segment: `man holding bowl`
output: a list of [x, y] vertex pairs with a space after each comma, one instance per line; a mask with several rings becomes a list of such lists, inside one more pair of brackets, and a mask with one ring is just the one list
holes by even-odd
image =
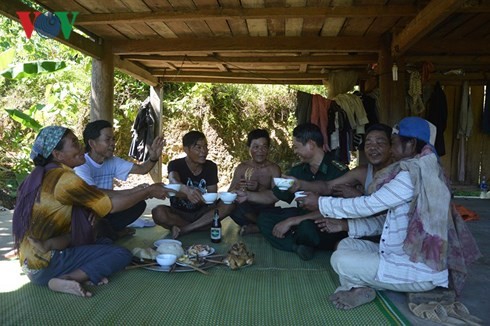
[[[173, 160], [169, 162], [168, 167], [169, 176], [168, 177], [170, 184], [182, 184], [180, 191], [174, 196], [170, 198], [171, 207], [164, 205], [158, 205], [152, 211], [152, 216], [155, 223], [172, 231], [172, 238], [177, 238], [181, 235], [185, 234], [198, 230], [207, 230], [212, 222], [214, 206], [206, 205], [213, 203], [217, 198], [218, 171], [215, 163], [207, 159], [208, 151], [208, 146], [206, 138], [202, 132], [196, 131], [191, 131], [183, 136], [183, 149], [186, 154], [186, 157]], [[209, 196], [215, 198], [206, 198]]]
[[[293, 149], [300, 159], [301, 163], [291, 168], [288, 174], [298, 179], [307, 181], [320, 180], [329, 181], [342, 175], [349, 170], [345, 165], [334, 160], [332, 154], [324, 152], [323, 147], [324, 142], [322, 134], [318, 126], [310, 123], [306, 123], [297, 126], [293, 131]], [[276, 248], [287, 251], [295, 251], [301, 259], [307, 260], [313, 258], [314, 248], [298, 243], [297, 239], [303, 239], [317, 234], [317, 227], [312, 220], [305, 220], [295, 226], [280, 238], [273, 235], [275, 225], [290, 217], [305, 214], [309, 212], [299, 207], [282, 208], [276, 207], [269, 210], [261, 212], [258, 218], [257, 224], [264, 237]], [[277, 184], [273, 189], [256, 192], [248, 191], [238, 191], [237, 201], [242, 202], [247, 201], [262, 204], [272, 204], [280, 200], [291, 203], [296, 196], [288, 190], [280, 190]], [[339, 239], [331, 238], [332, 243], [337, 242], [347, 234], [340, 234]], [[279, 185], [284, 189], [284, 184]]]

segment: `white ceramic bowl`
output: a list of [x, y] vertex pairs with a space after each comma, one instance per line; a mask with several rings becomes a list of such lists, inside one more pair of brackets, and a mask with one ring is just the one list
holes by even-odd
[[212, 204], [216, 201], [218, 197], [218, 193], [206, 193], [202, 195], [206, 204]]
[[221, 192], [219, 195], [220, 199], [226, 204], [232, 204], [235, 199], [236, 199], [237, 195], [236, 193], [228, 192]]
[[164, 185], [164, 188], [172, 190], [175, 190], [173, 191], [168, 193], [169, 196], [175, 196], [177, 191], [178, 192], [179, 192], [182, 186], [182, 184], [167, 184], [169, 185]]
[[167, 267], [172, 265], [176, 262], [177, 258], [177, 256], [173, 254], [159, 254], [156, 258], [157, 263], [161, 266], [163, 267]]
[[273, 178], [275, 185], [281, 190], [287, 190], [293, 185], [294, 181], [294, 179], [278, 178]]
[[159, 239], [161, 240], [156, 240], [154, 243], [154, 247], [158, 248], [161, 244], [172, 244], [180, 246], [182, 246], [182, 242], [178, 240], [170, 239]]

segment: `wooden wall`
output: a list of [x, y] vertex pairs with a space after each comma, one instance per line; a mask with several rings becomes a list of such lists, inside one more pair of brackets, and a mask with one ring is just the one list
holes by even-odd
[[464, 181], [458, 182], [458, 166], [459, 140], [457, 140], [457, 135], [461, 102], [461, 86], [447, 85], [443, 86], [448, 104], [448, 114], [447, 127], [444, 136], [446, 148], [446, 155], [441, 158], [442, 163], [447, 172], [449, 173], [452, 184], [456, 186], [461, 185], [478, 187], [481, 175], [485, 175], [490, 178], [490, 135], [482, 133], [481, 129], [484, 95], [484, 87], [481, 85], [471, 85], [471, 91], [473, 122], [473, 127], [471, 135], [466, 143], [466, 153], [464, 157], [465, 167], [465, 176]]

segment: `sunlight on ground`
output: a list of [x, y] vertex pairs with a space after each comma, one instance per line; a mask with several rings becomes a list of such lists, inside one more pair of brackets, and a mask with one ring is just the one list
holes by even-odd
[[29, 282], [28, 277], [23, 274], [18, 260], [13, 260], [11, 261], [0, 261], [0, 275], [3, 275], [0, 279], [0, 293], [12, 292], [18, 289], [24, 285]]

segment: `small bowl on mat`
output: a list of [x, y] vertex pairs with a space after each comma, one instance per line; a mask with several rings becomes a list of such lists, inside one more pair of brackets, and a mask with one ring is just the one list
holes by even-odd
[[163, 267], [167, 267], [171, 266], [176, 262], [177, 258], [177, 256], [173, 254], [159, 254], [156, 258], [157, 263], [161, 266]]

